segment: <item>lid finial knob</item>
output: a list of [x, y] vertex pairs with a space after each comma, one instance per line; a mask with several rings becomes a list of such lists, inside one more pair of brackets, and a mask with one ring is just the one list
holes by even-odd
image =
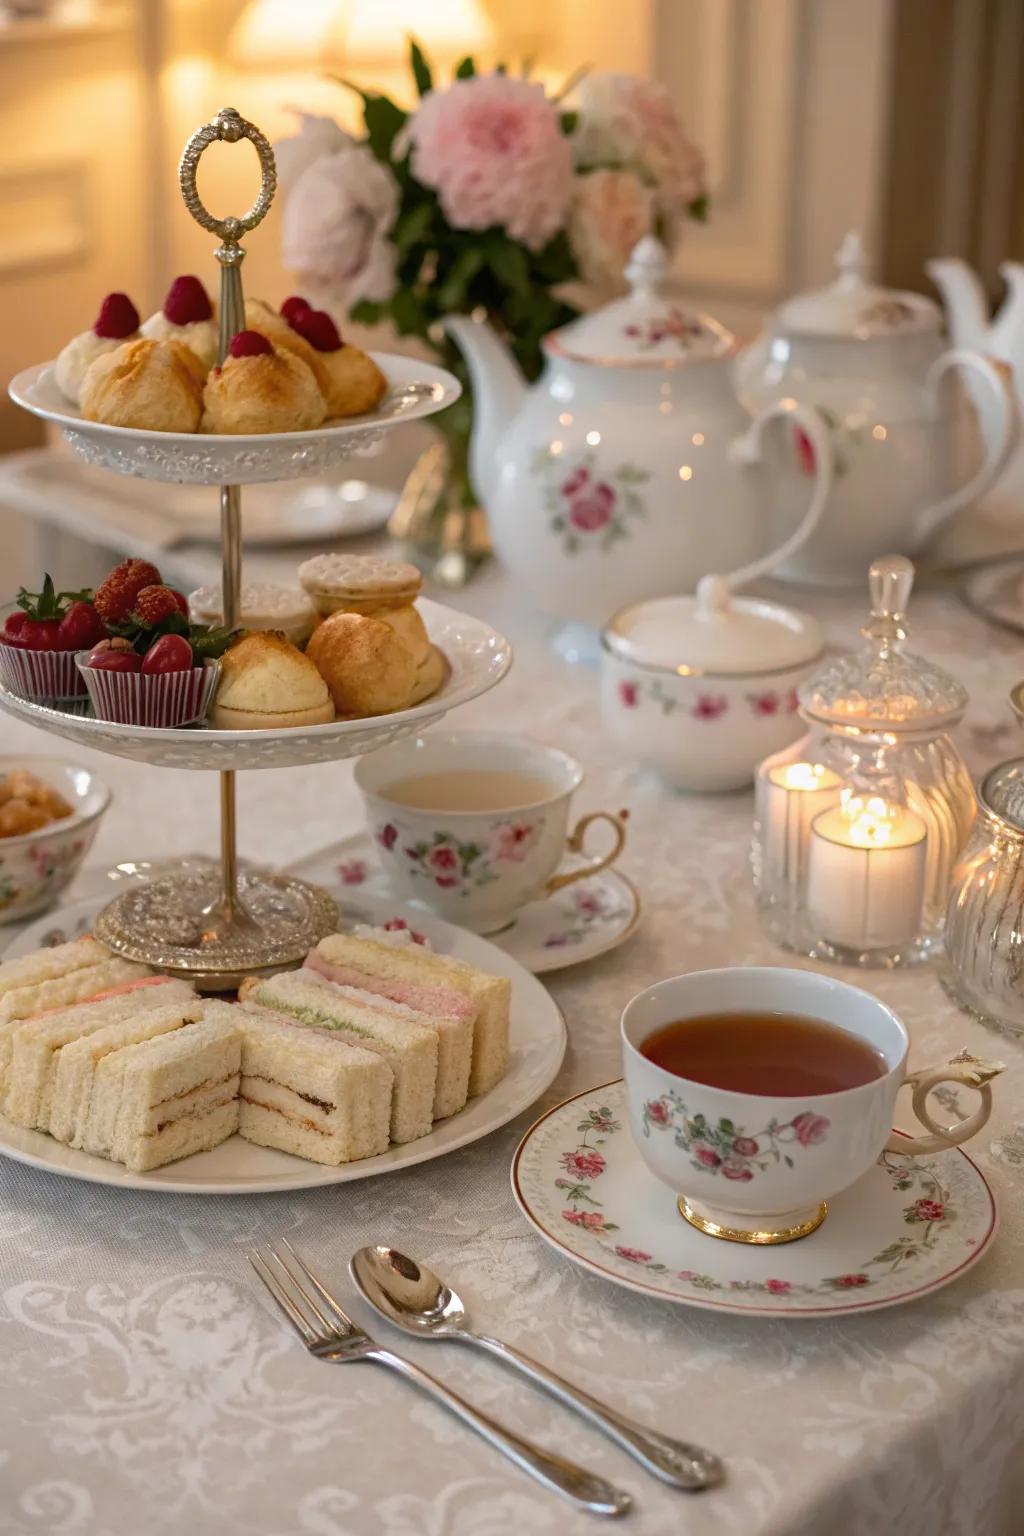
[[851, 230], [846, 233], [834, 259], [841, 282], [848, 284], [860, 283], [863, 278], [864, 256], [863, 244], [859, 231]]
[[885, 645], [904, 640], [907, 636], [905, 616], [914, 579], [915, 567], [907, 557], [900, 555], [890, 555], [875, 559], [869, 569], [869, 589], [872, 607], [872, 619], [863, 632], [867, 637], [881, 641]]
[[669, 274], [669, 262], [664, 246], [656, 237], [649, 235], [641, 239], [632, 250], [624, 275], [634, 293], [657, 292]]

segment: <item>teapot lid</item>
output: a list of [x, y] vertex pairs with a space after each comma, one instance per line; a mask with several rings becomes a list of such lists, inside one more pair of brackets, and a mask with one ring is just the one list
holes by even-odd
[[864, 276], [864, 256], [861, 237], [852, 230], [845, 237], [835, 259], [838, 276], [826, 287], [794, 296], [783, 303], [776, 313], [775, 326], [781, 333], [821, 337], [862, 339], [937, 330], [941, 323], [941, 310], [931, 300], [914, 292], [886, 288], [869, 283]]
[[636, 245], [624, 273], [630, 289], [629, 295], [575, 320], [544, 338], [545, 349], [554, 356], [614, 366], [671, 368], [701, 360], [729, 357], [737, 349], [736, 337], [714, 319], [687, 308], [670, 287], [670, 264], [664, 246], [650, 235]]
[[904, 616], [914, 577], [914, 566], [909, 559], [895, 554], [873, 562], [868, 573], [873, 615], [862, 631], [868, 643], [860, 650], [827, 662], [798, 689], [801, 708], [806, 716], [822, 723], [866, 730], [894, 732], [940, 730], [953, 726], [967, 708], [968, 696], [963, 686], [950, 674], [930, 662], [902, 649], [908, 633]]
[[602, 637], [605, 648], [618, 657], [641, 666], [682, 675], [746, 675], [782, 671], [814, 661], [823, 649], [822, 633], [816, 620], [802, 612], [759, 599], [734, 597], [725, 579], [711, 574], [701, 579], [695, 595], [665, 597], [637, 602], [619, 611], [609, 622]]

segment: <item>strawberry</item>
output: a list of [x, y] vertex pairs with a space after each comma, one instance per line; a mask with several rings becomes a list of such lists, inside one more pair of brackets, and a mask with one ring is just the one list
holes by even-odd
[[144, 675], [161, 674], [190, 670], [193, 665], [193, 652], [189, 641], [183, 636], [175, 634], [166, 634], [158, 638], [142, 658], [141, 670]]
[[141, 627], [147, 629], [156, 627], [172, 616], [187, 611], [187, 603], [183, 602], [182, 595], [163, 585], [154, 585], [145, 586], [135, 598], [132, 610], [132, 619]]
[[169, 589], [177, 604], [179, 610], [182, 614], [187, 616], [189, 609], [188, 600], [184, 594], [176, 589]]
[[4, 622], [2, 637], [2, 642], [12, 645], [20, 645], [24, 643], [23, 636], [24, 627], [28, 621], [28, 616], [23, 610], [19, 609], [8, 615]]
[[230, 342], [229, 349], [231, 357], [238, 358], [262, 355], [272, 353], [273, 349], [272, 345], [268, 339], [258, 331], [250, 330], [243, 330], [235, 335]]
[[43, 620], [28, 620], [21, 631], [20, 644], [24, 649], [51, 651], [64, 648], [59, 643], [60, 621], [55, 618]]
[[293, 329], [319, 352], [331, 352], [339, 349], [342, 345], [342, 339], [333, 319], [327, 311], [307, 309], [295, 314], [289, 321]]
[[[21, 623], [15, 629], [16, 643], [23, 648], [37, 650], [77, 649], [78, 645], [66, 645], [60, 628], [66, 616], [78, 609], [78, 614], [71, 628], [83, 628], [83, 612], [95, 625], [96, 617], [92, 604], [92, 593], [87, 590], [75, 592], [57, 592], [50, 574], [46, 574], [40, 593], [30, 593], [24, 587], [19, 590], [17, 602], [22, 614]], [[101, 625], [92, 629], [92, 639], [103, 633]], [[9, 629], [5, 624], [5, 638]]]
[[173, 282], [164, 301], [163, 314], [172, 325], [181, 326], [200, 321], [210, 320], [213, 315], [212, 306], [204, 286], [197, 276], [186, 275], [177, 277]]
[[99, 314], [93, 328], [94, 333], [102, 338], [123, 340], [135, 334], [139, 328], [140, 318], [138, 312], [126, 294], [118, 292], [107, 294], [102, 303]]
[[58, 649], [71, 651], [88, 649], [106, 636], [105, 627], [91, 602], [78, 600], [71, 603], [58, 627]]
[[86, 664], [91, 668], [122, 672], [137, 673], [141, 670], [142, 658], [133, 650], [112, 649], [104, 651], [94, 651], [90, 653]]
[[105, 624], [111, 626], [122, 623], [127, 619], [138, 595], [146, 586], [161, 585], [162, 578], [156, 567], [150, 563], [139, 559], [130, 559], [120, 563], [107, 577], [97, 590], [94, 601], [98, 613]]
[[290, 325], [294, 327], [294, 319], [296, 315], [304, 311], [309, 311], [312, 307], [307, 300], [298, 295], [287, 297], [280, 307], [280, 314]]

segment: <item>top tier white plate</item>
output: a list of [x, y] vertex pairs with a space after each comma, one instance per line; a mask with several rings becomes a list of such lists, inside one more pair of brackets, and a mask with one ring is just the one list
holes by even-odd
[[462, 392], [457, 379], [446, 370], [417, 359], [389, 354], [371, 353], [388, 380], [388, 390], [375, 412], [329, 423], [314, 431], [234, 436], [143, 431], [85, 421], [57, 388], [52, 361], [24, 370], [13, 378], [8, 391], [16, 404], [59, 427], [72, 448], [86, 460], [117, 473], [166, 482], [210, 485], [255, 483], [327, 475], [355, 453], [364, 451], [378, 442], [387, 428], [434, 414], [452, 404]]
[[507, 673], [513, 656], [507, 640], [481, 621], [424, 598], [417, 601], [429, 636], [448, 662], [448, 675], [438, 692], [418, 706], [387, 715], [278, 730], [218, 730], [203, 726], [168, 729], [119, 724], [20, 699], [0, 684], [0, 709], [79, 745], [155, 766], [204, 770], [245, 770], [296, 766], [362, 755], [392, 743], [443, 717], [448, 711], [493, 688]]

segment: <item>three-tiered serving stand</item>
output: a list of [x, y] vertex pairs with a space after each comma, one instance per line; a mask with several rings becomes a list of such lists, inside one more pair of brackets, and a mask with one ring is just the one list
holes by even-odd
[[[449, 675], [438, 693], [416, 707], [376, 718], [278, 730], [156, 729], [119, 724], [21, 699], [0, 685], [0, 707], [51, 732], [92, 748], [154, 765], [219, 771], [221, 827], [219, 861], [189, 861], [129, 887], [102, 910], [93, 925], [96, 935], [118, 954], [191, 979], [208, 990], [228, 990], [244, 976], [296, 964], [338, 921], [337, 905], [323, 889], [287, 875], [238, 868], [235, 781], [236, 770], [292, 766], [360, 755], [406, 736], [498, 683], [512, 661], [507, 641], [481, 622], [425, 600], [420, 604], [431, 640], [444, 654]], [[15, 377], [9, 391], [18, 404], [57, 425], [79, 455], [112, 471], [154, 480], [220, 486], [223, 622], [232, 629], [239, 619], [242, 557], [242, 484], [328, 473], [355, 452], [371, 447], [388, 427], [435, 413], [457, 399], [460, 385], [447, 371], [412, 359], [374, 354], [390, 385], [380, 407], [369, 415], [306, 432], [231, 437], [139, 431], [84, 421], [68, 410], [47, 363]], [[220, 266], [219, 355], [223, 362], [232, 336], [245, 327], [241, 237], [263, 221], [276, 191], [273, 149], [260, 130], [227, 107], [189, 139], [179, 166], [181, 193], [192, 218], [221, 241], [214, 254]], [[245, 140], [254, 145], [262, 172], [258, 196], [244, 217], [215, 219], [197, 194], [197, 170], [202, 153], [214, 142], [234, 144]]]

